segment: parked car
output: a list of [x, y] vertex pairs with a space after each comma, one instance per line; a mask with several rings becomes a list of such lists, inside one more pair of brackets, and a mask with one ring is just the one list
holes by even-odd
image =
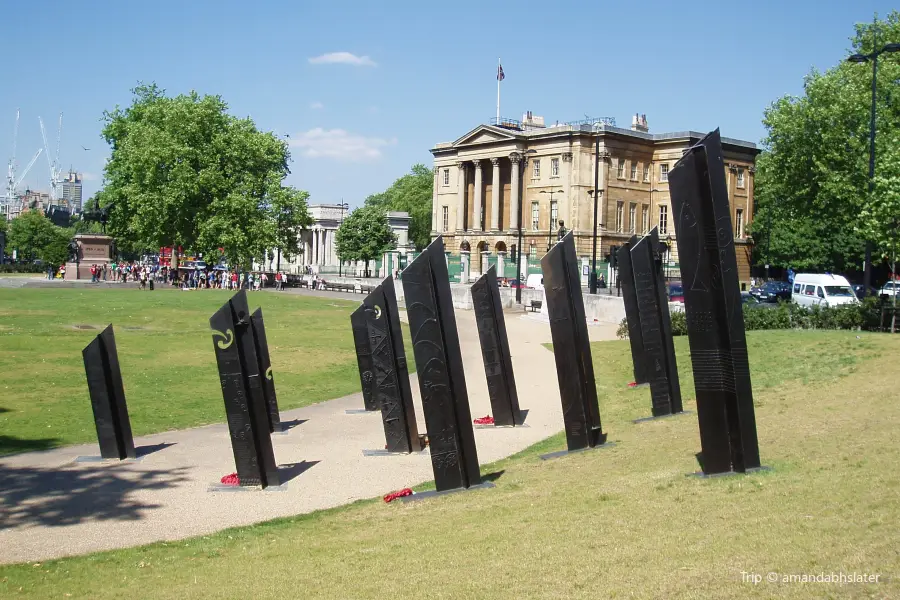
[[668, 282], [668, 292], [669, 302], [684, 303], [684, 292], [683, 287], [681, 282]]
[[762, 302], [750, 292], [741, 292], [741, 300], [743, 306], [755, 309], [758, 308], [775, 308], [775, 304], [768, 302]]
[[769, 281], [757, 287], [751, 288], [750, 294], [762, 302], [776, 302], [779, 300], [783, 300], [787, 301], [791, 299], [791, 284], [783, 281]]
[[887, 296], [891, 298], [897, 293], [900, 292], [900, 281], [890, 281], [885, 283], [881, 290], [877, 292], [879, 296], [880, 295]]
[[860, 303], [846, 278], [838, 275], [826, 274], [796, 274], [794, 280], [792, 294], [792, 301], [803, 306], [824, 305], [832, 307], [843, 304], [854, 303]]
[[[858, 299], [862, 300], [864, 296], [865, 288], [864, 284], [855, 284], [851, 286], [855, 294]], [[869, 291], [868, 295], [873, 296], [878, 296], [880, 292], [876, 287], [869, 286]]]

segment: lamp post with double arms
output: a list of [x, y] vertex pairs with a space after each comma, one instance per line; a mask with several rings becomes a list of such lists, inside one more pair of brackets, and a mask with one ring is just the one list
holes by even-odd
[[524, 176], [528, 159], [528, 155], [536, 153], [536, 150], [523, 150], [521, 158], [517, 166], [520, 170], [518, 197], [519, 206], [517, 222], [518, 236], [516, 258], [516, 278], [517, 282], [516, 293], [516, 303], [521, 305], [521, 291], [523, 283], [521, 276], [521, 263], [523, 251], [523, 230], [522, 226], [525, 201], [524, 194], [525, 189], [524, 182]]
[[[890, 43], [878, 48], [878, 24], [877, 17], [873, 25], [873, 51], [867, 54], [857, 53], [847, 58], [848, 62], [859, 63], [872, 62], [871, 99], [869, 143], [869, 157], [868, 188], [870, 199], [874, 189], [875, 165], [876, 110], [877, 90], [877, 77], [878, 57], [885, 52], [891, 53], [900, 51], [900, 43]], [[868, 296], [871, 285], [871, 264], [872, 242], [867, 239], [865, 249], [864, 280], [864, 295]]]
[[548, 209], [548, 240], [547, 251], [549, 252], [552, 247], [553, 219], [552, 211], [553, 205], [553, 193], [562, 194], [564, 190], [554, 190], [541, 190], [540, 193], [543, 194], [550, 194], [550, 201]]
[[[343, 202], [340, 204], [341, 214], [339, 229], [341, 225], [342, 225], [345, 211], [348, 210], [349, 206], [348, 203]], [[338, 250], [339, 270], [339, 277], [342, 277], [342, 259]]]

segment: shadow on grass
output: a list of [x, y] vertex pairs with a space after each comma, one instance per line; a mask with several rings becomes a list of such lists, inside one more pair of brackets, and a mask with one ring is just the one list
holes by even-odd
[[26, 526], [65, 526], [87, 521], [119, 520], [134, 521], [142, 519], [142, 513], [161, 506], [141, 501], [131, 496], [137, 491], [168, 489], [187, 479], [184, 468], [140, 471], [119, 469], [119, 464], [87, 469], [79, 468], [52, 469], [33, 467], [11, 467], [0, 464], [0, 530]]
[[494, 472], [482, 475], [481, 477], [483, 481], [494, 482], [504, 475], [505, 470], [500, 470]]
[[0, 456], [4, 455], [27, 452], [47, 450], [59, 446], [61, 442], [58, 438], [28, 439], [18, 438], [12, 436], [0, 435]]

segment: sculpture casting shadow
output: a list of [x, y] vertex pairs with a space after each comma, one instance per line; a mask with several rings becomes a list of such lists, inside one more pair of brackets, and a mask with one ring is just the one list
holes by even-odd
[[67, 526], [87, 521], [120, 520], [139, 520], [144, 512], [160, 507], [160, 505], [143, 502], [133, 497], [133, 493], [144, 490], [158, 490], [173, 487], [187, 480], [185, 468], [156, 470], [124, 469], [126, 465], [112, 464], [88, 468], [66, 467], [59, 468], [15, 467], [0, 464], [0, 530], [26, 526]]

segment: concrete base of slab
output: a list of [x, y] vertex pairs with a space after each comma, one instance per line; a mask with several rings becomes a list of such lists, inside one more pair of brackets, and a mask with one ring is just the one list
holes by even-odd
[[597, 445], [597, 446], [573, 450], [563, 450], [546, 454], [539, 456], [543, 460], [549, 460], [562, 457], [571, 454], [581, 453], [587, 451], [606, 448], [616, 446], [616, 443], [612, 442], [606, 442], [606, 443]]
[[720, 473], [715, 473], [707, 474], [701, 471], [699, 472], [689, 473], [685, 476], [694, 477], [705, 479], [752, 474], [756, 472], [767, 471], [773, 470], [770, 468], [772, 467], [764, 466], [748, 469], [744, 472], [732, 471]]
[[686, 410], [676, 413], [672, 413], [664, 415], [656, 416], [645, 417], [633, 420], [632, 422], [636, 424], [644, 422], [657, 420], [686, 414], [690, 414], [693, 412]]
[[144, 458], [142, 455], [135, 458], [128, 458], [122, 459], [110, 458], [110, 459], [95, 455], [89, 455], [87, 456], [79, 456], [75, 458], [73, 462], [78, 463], [94, 463], [111, 464], [132, 463], [141, 462]]
[[458, 488], [440, 491], [434, 490], [416, 493], [412, 495], [401, 497], [401, 501], [405, 503], [420, 500], [461, 492], [492, 488], [497, 487], [492, 482], [484, 481], [482, 483], [465, 488]]
[[427, 449], [419, 451], [407, 453], [405, 452], [394, 452], [382, 449], [364, 449], [362, 452], [363, 456], [369, 457], [378, 456], [406, 456], [425, 455], [429, 455], [429, 451]]

